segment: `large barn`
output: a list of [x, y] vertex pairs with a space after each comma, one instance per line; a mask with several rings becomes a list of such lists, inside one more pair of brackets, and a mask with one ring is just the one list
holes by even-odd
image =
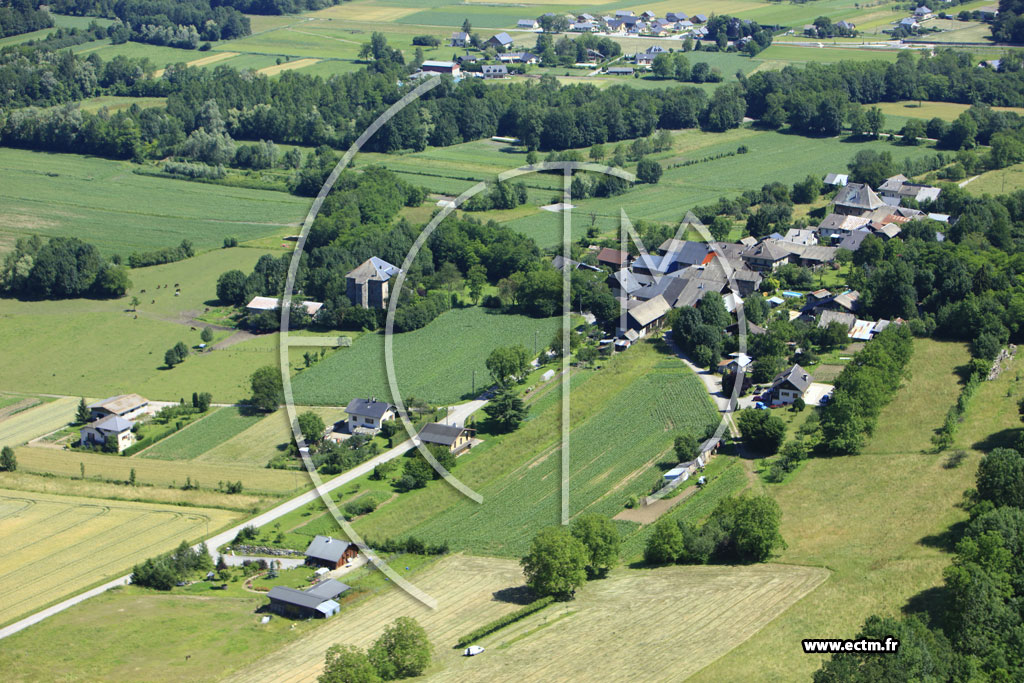
[[276, 586], [271, 589], [268, 594], [270, 601], [269, 609], [283, 616], [294, 618], [326, 618], [338, 613], [340, 606], [336, 599], [351, 587], [333, 579], [328, 579], [304, 590], [300, 590], [283, 586]]

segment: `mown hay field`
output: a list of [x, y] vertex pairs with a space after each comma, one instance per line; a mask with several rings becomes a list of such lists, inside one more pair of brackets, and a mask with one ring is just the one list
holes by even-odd
[[[324, 651], [335, 643], [366, 647], [398, 616], [413, 616], [423, 625], [434, 648], [433, 662], [427, 672], [427, 680], [454, 681], [536, 680], [681, 680], [746, 639], [827, 578], [827, 569], [768, 565], [745, 567], [671, 567], [654, 570], [616, 570], [609, 578], [587, 584], [571, 603], [559, 603], [480, 641], [488, 650], [483, 657], [465, 658], [453, 646], [461, 635], [518, 606], [497, 600], [495, 592], [521, 586], [522, 577], [518, 562], [458, 555], [447, 557], [415, 579], [418, 586], [438, 600], [438, 609], [430, 610], [398, 590], [374, 598], [246, 668], [228, 681], [276, 680], [291, 683], [314, 680], [322, 668]], [[615, 653], [614, 657], [594, 656], [599, 652]]]
[[288, 494], [310, 486], [306, 472], [278, 470], [258, 467], [187, 461], [169, 461], [84, 452], [65, 451], [56, 449], [23, 447], [15, 450], [20, 471], [42, 474], [52, 474], [63, 477], [79, 477], [84, 463], [86, 478], [121, 482], [128, 481], [134, 468], [138, 483], [150, 486], [181, 487], [189, 480], [205, 488], [215, 489], [220, 481], [242, 481], [244, 493]]
[[0, 420], [0, 446], [17, 446], [48, 433], [62, 428], [71, 422], [74, 418], [78, 401], [72, 398], [61, 398], [14, 414]]
[[0, 623], [5, 623], [86, 587], [129, 570], [133, 564], [176, 546], [183, 540], [193, 541], [235, 519], [237, 515], [226, 511], [141, 504], [95, 499], [67, 497], [0, 489], [0, 544], [5, 551], [0, 559], [0, 594], [5, 595], [0, 610]]

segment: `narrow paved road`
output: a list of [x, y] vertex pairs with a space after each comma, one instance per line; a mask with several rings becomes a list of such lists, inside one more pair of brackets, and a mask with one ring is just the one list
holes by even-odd
[[[373, 470], [376, 465], [399, 457], [412, 447], [413, 441], [409, 439], [368, 461], [324, 483], [317, 489], [310, 490], [234, 527], [204, 540], [214, 560], [217, 556], [216, 549], [234, 539], [239, 531], [246, 526], [261, 527], [299, 508]], [[130, 582], [130, 575], [125, 575], [67, 599], [57, 604], [42, 610], [0, 629], [0, 640], [114, 587], [126, 585]], [[486, 404], [487, 400], [474, 400], [454, 407], [449, 413], [447, 420], [462, 424], [475, 412]]]

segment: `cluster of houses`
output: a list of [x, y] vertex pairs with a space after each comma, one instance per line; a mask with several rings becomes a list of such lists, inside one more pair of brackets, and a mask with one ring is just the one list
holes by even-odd
[[[346, 407], [346, 419], [330, 428], [327, 437], [331, 440], [338, 440], [347, 435], [361, 434], [371, 436], [380, 432], [384, 422], [394, 420], [398, 415], [398, 408], [389, 402], [373, 398], [353, 398]], [[476, 443], [474, 429], [458, 425], [434, 422], [425, 425], [417, 434], [417, 439], [424, 444], [431, 444], [445, 447], [453, 454], [457, 455], [469, 449]]]
[[[625, 309], [625, 326], [618, 330], [614, 345], [620, 350], [661, 327], [672, 308], [695, 307], [709, 291], [721, 294], [727, 309], [732, 313], [743, 298], [758, 290], [763, 279], [787, 263], [815, 269], [834, 263], [840, 248], [856, 252], [869, 234], [886, 241], [899, 235], [908, 221], [926, 218], [948, 223], [949, 216], [899, 206], [904, 197], [925, 203], [937, 199], [940, 189], [910, 182], [903, 174], [886, 179], [877, 193], [865, 184], [848, 182], [848, 175], [828, 174], [826, 183], [838, 188], [830, 212], [818, 226], [805, 229], [791, 228], [785, 235], [774, 233], [760, 240], [748, 236], [736, 243], [718, 242], [708, 243], [668, 238], [654, 253], [635, 256], [617, 249], [592, 247], [598, 264], [610, 270], [607, 282]], [[852, 339], [869, 339], [887, 325], [889, 321], [863, 321], [856, 317], [858, 293], [821, 290], [808, 294], [803, 311], [790, 313], [812, 320], [845, 324]], [[562, 259], [553, 264], [558, 268], [584, 268], [588, 265]], [[766, 301], [772, 306], [784, 304], [784, 298], [774, 296]], [[764, 333], [755, 325], [748, 325], [750, 333]], [[787, 296], [800, 297], [799, 293], [787, 292]]]
[[921, 5], [915, 9], [910, 16], [902, 18], [898, 22], [894, 22], [897, 27], [913, 31], [919, 29], [922, 22], [935, 18], [935, 13], [927, 5]]
[[111, 397], [89, 404], [90, 421], [79, 430], [81, 445], [86, 445], [105, 446], [108, 442], [116, 444], [116, 452], [122, 452], [134, 444], [136, 439], [135, 430], [137, 419], [153, 411], [149, 400], [137, 394], [126, 394]]
[[667, 12], [665, 16], [660, 18], [653, 12], [648, 10], [637, 15], [631, 10], [617, 10], [614, 15], [596, 16], [584, 13], [575, 16], [569, 27], [571, 31], [580, 32], [602, 33], [612, 35], [641, 36], [666, 36], [691, 37], [698, 39], [705, 38], [708, 32], [706, 27], [702, 26], [709, 19], [703, 13], [690, 16], [683, 12]]

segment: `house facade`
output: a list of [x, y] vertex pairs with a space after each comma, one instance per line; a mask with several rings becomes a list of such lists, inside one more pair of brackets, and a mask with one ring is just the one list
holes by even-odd
[[346, 275], [347, 295], [353, 305], [368, 308], [385, 309], [387, 305], [389, 294], [389, 279], [401, 272], [399, 268], [376, 257], [372, 257]]
[[445, 447], [453, 454], [458, 454], [470, 448], [475, 430], [464, 427], [439, 423], [429, 423], [422, 428], [417, 436], [423, 443], [437, 445]]
[[104, 445], [113, 444], [116, 448], [116, 452], [121, 453], [135, 443], [134, 422], [116, 415], [113, 415], [97, 419], [80, 429], [80, 444], [85, 445]]
[[349, 433], [375, 433], [380, 430], [383, 422], [393, 420], [396, 415], [396, 407], [387, 402], [375, 400], [377, 398], [363, 399], [356, 398], [350, 401], [346, 408], [348, 427]]
[[796, 363], [790, 368], [776, 376], [771, 385], [771, 390], [773, 402], [786, 405], [794, 403], [798, 398], [802, 399], [807, 390], [813, 382], [813, 377]]
[[306, 564], [311, 566], [326, 567], [330, 569], [340, 568], [358, 555], [358, 546], [347, 540], [335, 539], [328, 536], [316, 535], [305, 551]]

